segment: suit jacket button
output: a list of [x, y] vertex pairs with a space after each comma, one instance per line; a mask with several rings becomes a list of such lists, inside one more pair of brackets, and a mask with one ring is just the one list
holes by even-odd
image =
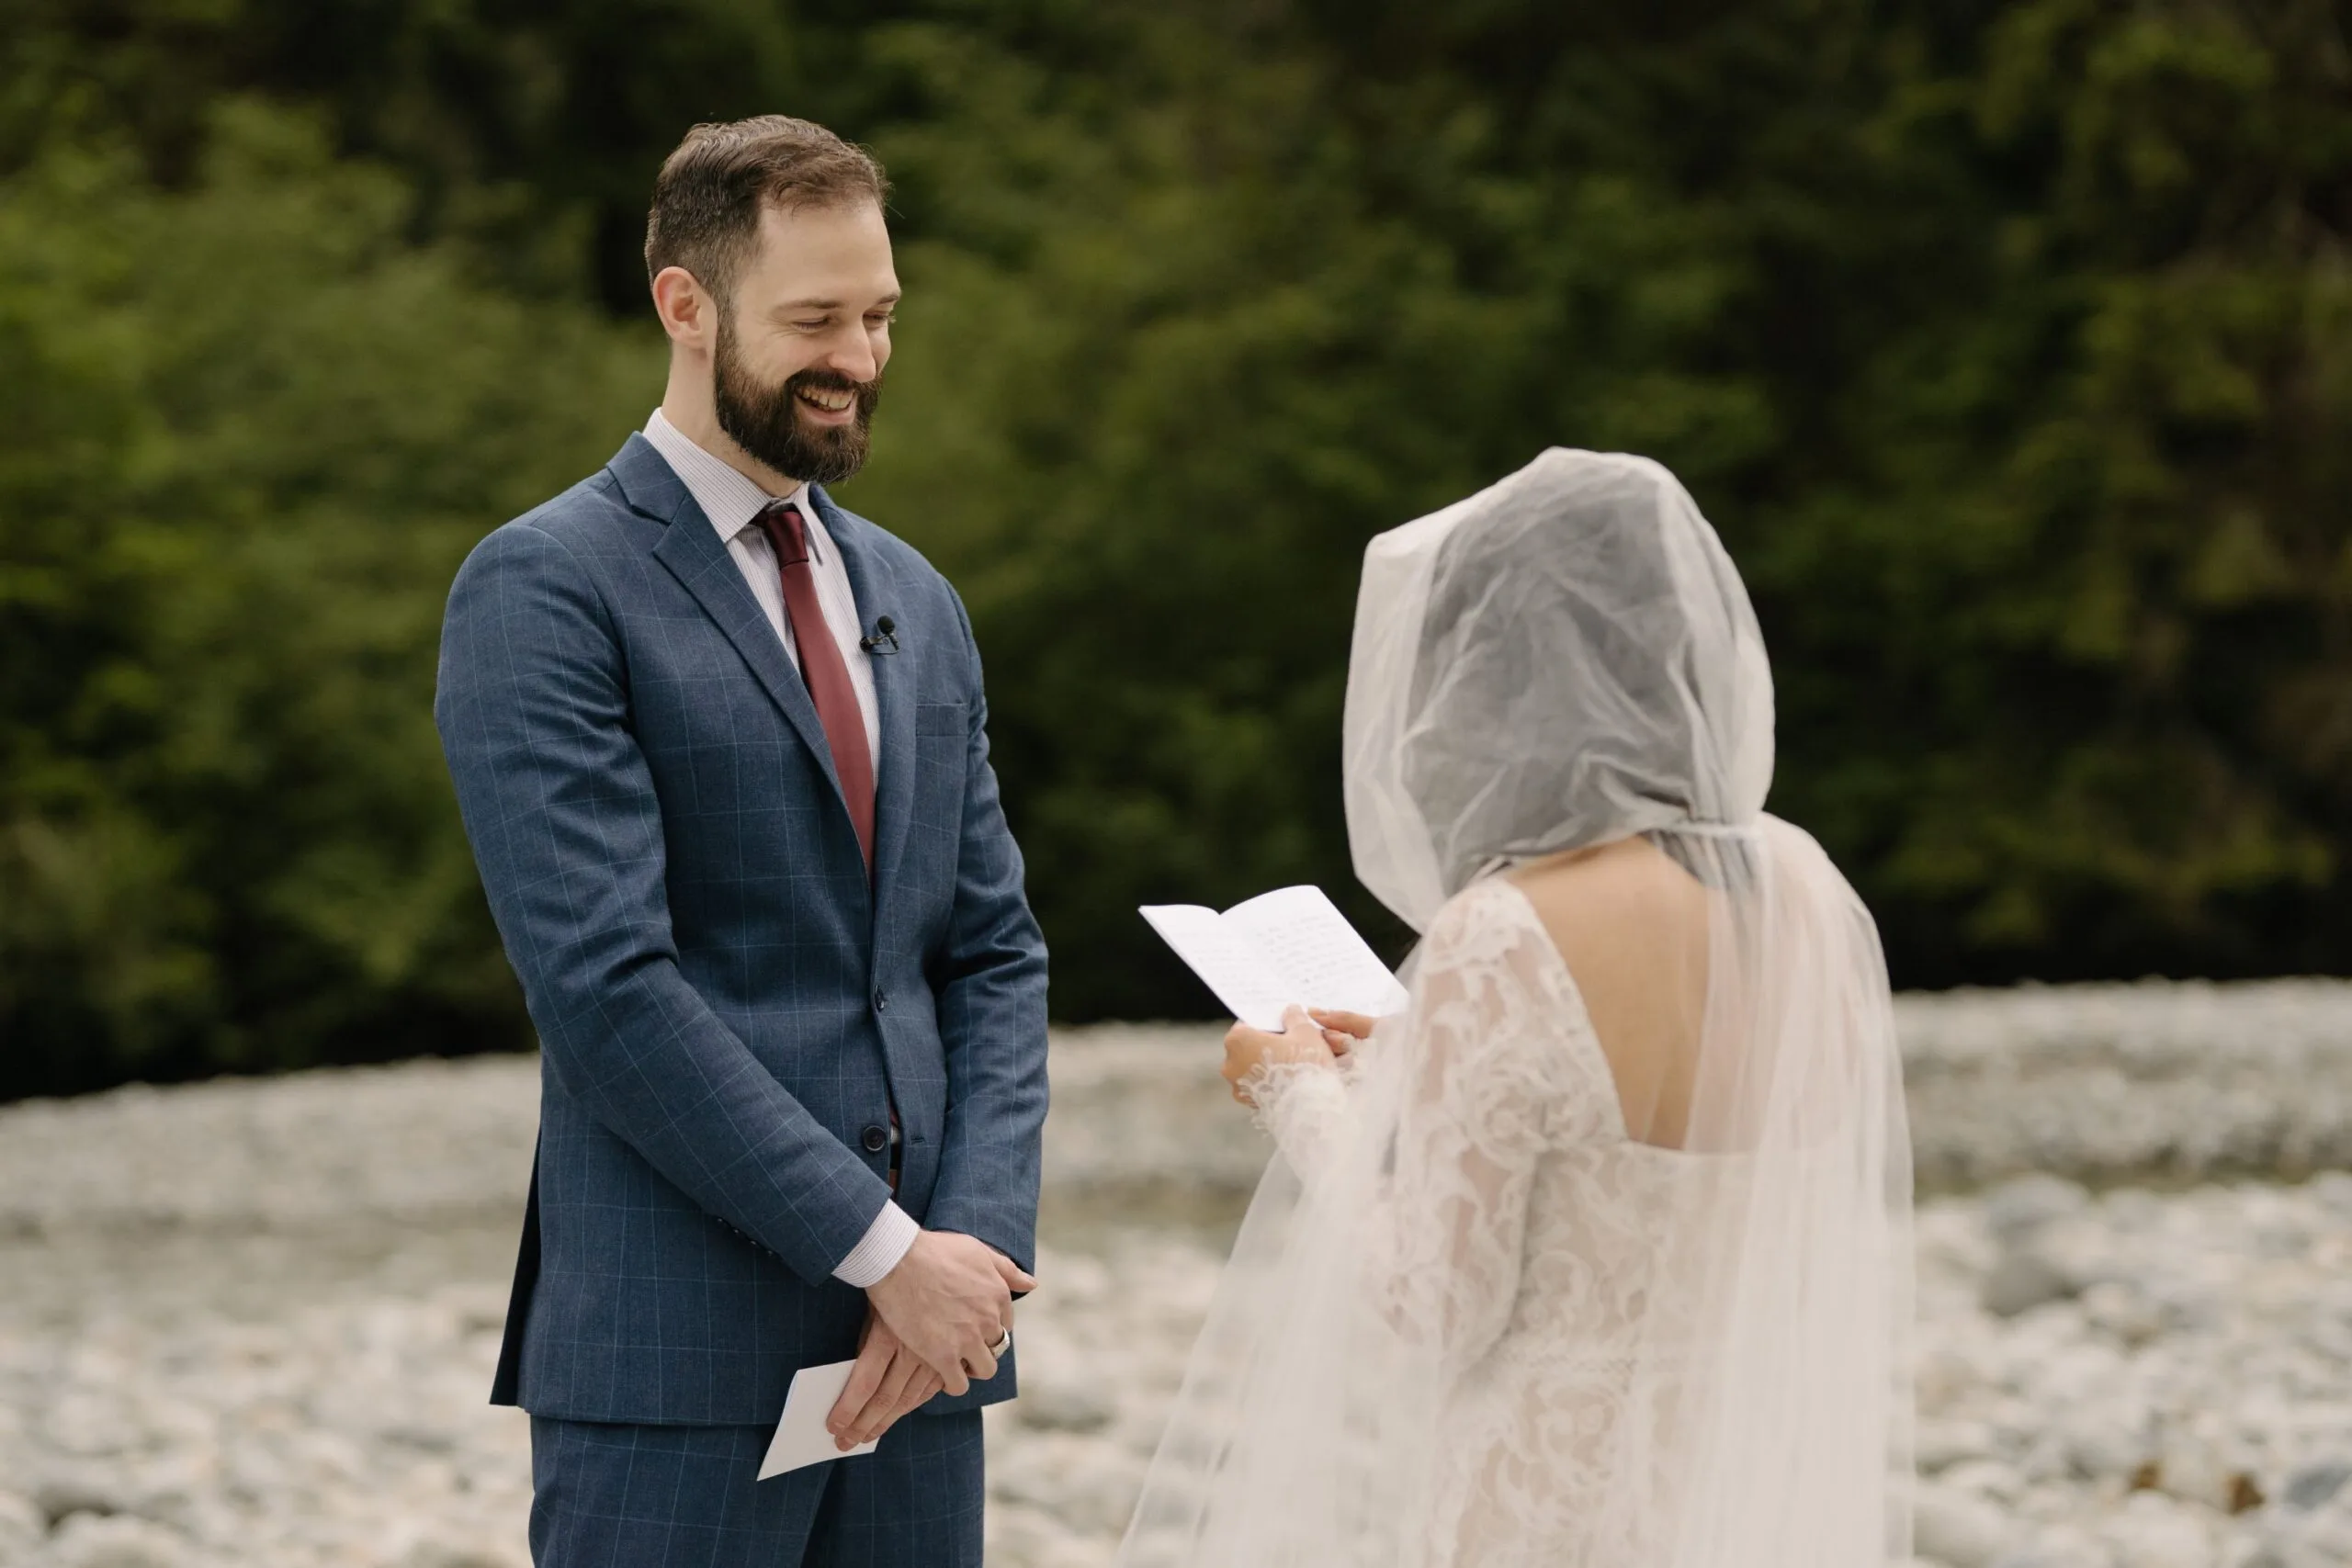
[[882, 990], [877, 988], [874, 994], [873, 1002], [876, 1011], [887, 1011], [888, 1004], [887, 994]]
[[864, 1148], [869, 1153], [879, 1154], [887, 1148], [889, 1135], [884, 1127], [877, 1125], [869, 1125], [864, 1129], [861, 1136]]

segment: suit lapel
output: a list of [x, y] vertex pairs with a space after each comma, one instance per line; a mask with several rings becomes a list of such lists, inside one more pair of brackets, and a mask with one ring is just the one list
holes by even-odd
[[[875, 875], [878, 919], [895, 879], [910, 825], [916, 761], [914, 670], [910, 658], [878, 653], [869, 660], [876, 693], [881, 746], [876, 763], [876, 837]], [[881, 615], [903, 616], [896, 575], [873, 547], [869, 525], [839, 508], [821, 487], [811, 485], [809, 493], [829, 537], [841, 553], [861, 617], [860, 635]]]
[[634, 434], [610, 466], [633, 508], [667, 525], [651, 552], [721, 629], [832, 784], [837, 803], [843, 799], [822, 725], [798, 671], [793, 668], [783, 645], [711, 523], [657, 448]]

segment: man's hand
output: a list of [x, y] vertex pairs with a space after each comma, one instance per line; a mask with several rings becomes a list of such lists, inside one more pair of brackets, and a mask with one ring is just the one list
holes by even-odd
[[897, 1267], [867, 1292], [871, 1307], [901, 1344], [937, 1374], [949, 1395], [963, 1395], [973, 1380], [986, 1381], [995, 1375], [996, 1360], [990, 1351], [1012, 1328], [1012, 1292], [1035, 1290], [1036, 1280], [977, 1238], [951, 1232], [923, 1231]]
[[844, 1453], [880, 1437], [889, 1427], [942, 1391], [944, 1384], [939, 1375], [919, 1359], [878, 1315], [869, 1314], [858, 1357], [843, 1393], [826, 1420], [839, 1450]]

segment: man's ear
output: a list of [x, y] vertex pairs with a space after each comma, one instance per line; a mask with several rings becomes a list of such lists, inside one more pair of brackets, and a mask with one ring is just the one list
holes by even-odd
[[673, 265], [662, 269], [650, 281], [650, 288], [658, 317], [674, 345], [708, 351], [713, 347], [717, 331], [717, 301], [694, 276], [683, 267]]

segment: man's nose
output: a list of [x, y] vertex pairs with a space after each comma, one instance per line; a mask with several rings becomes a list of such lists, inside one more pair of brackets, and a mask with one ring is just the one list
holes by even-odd
[[862, 333], [857, 333], [847, 341], [836, 344], [822, 361], [824, 367], [861, 383], [872, 381], [879, 372], [879, 364], [872, 345]]

